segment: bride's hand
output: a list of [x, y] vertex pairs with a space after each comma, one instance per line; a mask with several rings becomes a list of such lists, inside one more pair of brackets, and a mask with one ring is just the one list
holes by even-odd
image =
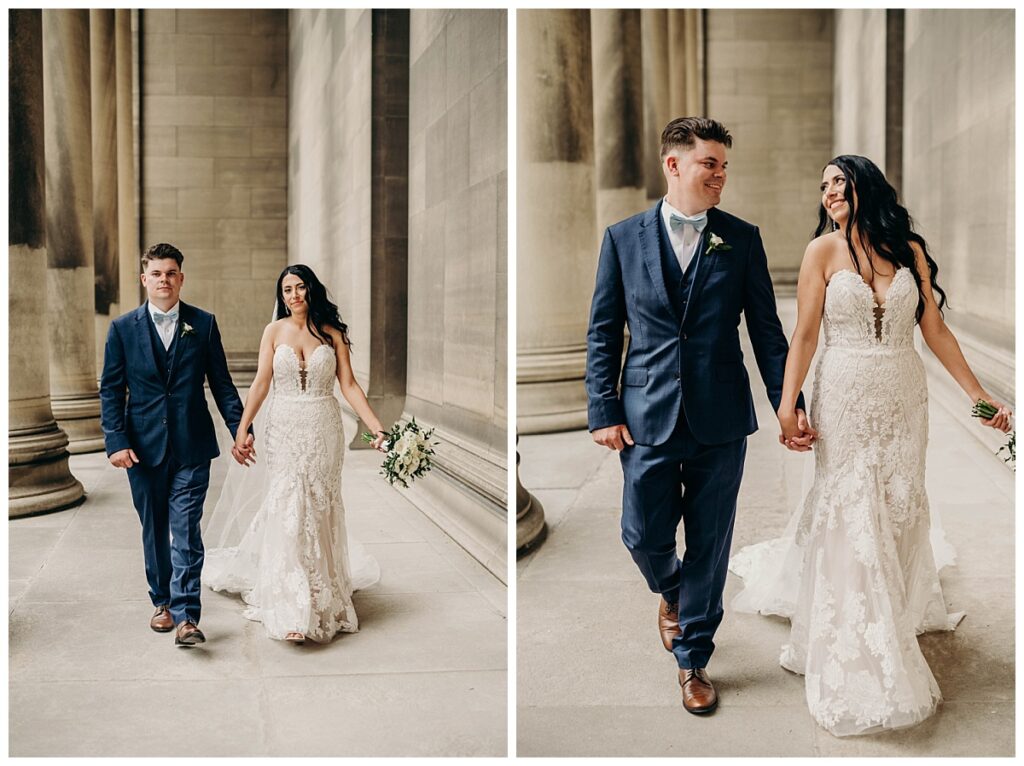
[[980, 397], [997, 409], [996, 415], [990, 419], [982, 419], [981, 424], [1001, 431], [1005, 433], [1009, 431], [1012, 427], [1011, 420], [1013, 414], [1008, 407], [989, 396], [985, 396]]
[[236, 439], [231, 451], [234, 458], [239, 464], [247, 467], [255, 462], [256, 452], [254, 446], [254, 438], [252, 434], [246, 434], [243, 440], [240, 435]]
[[387, 433], [381, 429], [376, 432], [376, 438], [371, 442], [371, 446], [375, 449], [381, 452], [387, 452], [387, 449], [383, 446], [387, 438]]
[[802, 452], [811, 450], [810, 443], [813, 439], [811, 435], [813, 431], [809, 430], [805, 432], [803, 425], [809, 429], [802, 411], [792, 411], [788, 413], [777, 413], [781, 430], [779, 437], [779, 442], [790, 450]]

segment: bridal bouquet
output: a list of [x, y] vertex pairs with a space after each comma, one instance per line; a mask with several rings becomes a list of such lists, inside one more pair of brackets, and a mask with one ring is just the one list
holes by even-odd
[[[431, 458], [434, 454], [430, 440], [434, 429], [422, 430], [413, 417], [408, 424], [402, 425], [396, 422], [387, 434], [384, 445], [387, 451], [380, 473], [392, 486], [397, 482], [407, 489], [412, 479], [421, 477], [431, 470], [433, 466]], [[365, 443], [372, 443], [377, 436], [365, 431], [361, 436]]]
[[[983, 400], [979, 400], [972, 408], [972, 416], [984, 419], [990, 419], [996, 415], [998, 410], [988, 402]], [[996, 454], [1007, 452], [1008, 457], [1004, 458], [1004, 462], [1009, 463], [1015, 472], [1015, 430], [1010, 433], [1008, 443], [1001, 447]]]

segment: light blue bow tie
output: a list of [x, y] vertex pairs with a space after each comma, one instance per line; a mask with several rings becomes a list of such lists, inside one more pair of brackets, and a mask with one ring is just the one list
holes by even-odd
[[678, 231], [687, 225], [692, 226], [698, 233], [702, 232], [707, 223], [707, 216], [706, 212], [696, 216], [691, 217], [676, 213], [670, 214], [670, 226], [673, 231]]
[[172, 324], [176, 322], [178, 317], [178, 312], [168, 313], [164, 313], [157, 311], [153, 311], [153, 319], [157, 326], [161, 326], [167, 324]]

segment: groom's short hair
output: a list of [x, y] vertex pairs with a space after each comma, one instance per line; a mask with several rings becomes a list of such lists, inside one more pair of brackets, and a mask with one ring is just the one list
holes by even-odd
[[160, 243], [149, 246], [144, 252], [141, 259], [143, 273], [147, 269], [150, 261], [154, 260], [171, 259], [175, 260], [180, 270], [184, 259], [182, 254], [175, 246], [165, 243]]
[[663, 130], [661, 138], [662, 143], [661, 154], [662, 159], [672, 150], [679, 147], [686, 148], [692, 148], [698, 138], [707, 141], [714, 141], [722, 144], [728, 148], [732, 147], [732, 138], [725, 126], [713, 119], [702, 117], [683, 117], [672, 120]]

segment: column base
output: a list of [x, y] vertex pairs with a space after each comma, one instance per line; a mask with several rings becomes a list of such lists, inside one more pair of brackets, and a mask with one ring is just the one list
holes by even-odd
[[[9, 465], [9, 518], [29, 516], [57, 511], [78, 505], [85, 500], [84, 486], [70, 473], [67, 451], [48, 459], [19, 465]], [[12, 439], [11, 449], [17, 449]]]
[[535, 549], [546, 539], [547, 533], [543, 507], [539, 501], [520, 484], [517, 475], [517, 515], [516, 532], [517, 558], [525, 555]]
[[51, 397], [52, 410], [59, 426], [67, 435], [69, 441], [68, 450], [71, 454], [82, 454], [102, 451], [106, 448], [100, 420], [100, 402], [97, 394], [87, 394], [73, 398], [65, 398]]
[[535, 434], [587, 428], [587, 399], [584, 381], [586, 358], [586, 347], [520, 354], [517, 361], [517, 431], [522, 434]]
[[423, 513], [501, 582], [507, 584], [507, 564], [508, 512], [506, 506], [507, 469], [503, 455], [484, 451], [452, 433], [435, 428], [435, 438], [442, 445], [435, 457], [435, 468], [428, 476], [399, 491]]

